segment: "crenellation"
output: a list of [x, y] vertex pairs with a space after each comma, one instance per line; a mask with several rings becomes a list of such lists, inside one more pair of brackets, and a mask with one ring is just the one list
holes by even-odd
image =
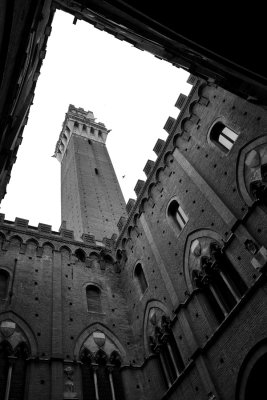
[[15, 220], [15, 227], [18, 228], [27, 229], [28, 227], [29, 220], [24, 219], [16, 217]]
[[127, 203], [126, 206], [126, 210], [128, 214], [130, 214], [132, 209], [133, 209], [135, 202], [135, 200], [131, 198], [130, 198]]
[[119, 220], [117, 225], [119, 230], [120, 231], [121, 231], [126, 222], [126, 218], [123, 216], [121, 216]]
[[155, 155], [159, 155], [165, 144], [165, 141], [162, 139], [158, 139], [153, 149], [153, 151], [157, 154]]
[[38, 231], [44, 233], [51, 234], [52, 230], [52, 226], [50, 225], [45, 224], [41, 223], [39, 223], [38, 226]]
[[151, 160], [148, 160], [143, 170], [145, 173], [147, 177], [148, 177], [153, 168], [155, 164], [155, 162]]
[[175, 121], [176, 120], [172, 117], [168, 117], [168, 118], [163, 128], [168, 134], [170, 134]]
[[175, 104], [175, 108], [176, 107], [180, 110], [182, 109], [187, 99], [187, 96], [181, 93], [178, 98]]
[[139, 195], [145, 184], [145, 181], [139, 179], [136, 184], [134, 190], [137, 196]]
[[[266, 222], [266, 181], [264, 177], [267, 141], [262, 135], [267, 123], [266, 111], [261, 110], [262, 125], [256, 124], [251, 107], [260, 108], [248, 104], [220, 88], [198, 80], [187, 98], [181, 97], [179, 102], [184, 102], [177, 119], [171, 122], [166, 142], [160, 139], [155, 146], [156, 162], [148, 160], [144, 169], [147, 176], [146, 181], [139, 180], [135, 188], [137, 199], [129, 199], [126, 208], [127, 213], [119, 213], [118, 231], [113, 228], [107, 233], [109, 218], [104, 214], [97, 220], [92, 218], [86, 229], [80, 225], [75, 234], [68, 217], [63, 216], [59, 232], [53, 232], [50, 225], [39, 223], [37, 228], [29, 225], [27, 220], [4, 221], [4, 215], [0, 216], [2, 231], [0, 268], [1, 288], [8, 282], [7, 297], [0, 297], [0, 339], [2, 334], [2, 321], [16, 323], [28, 339], [32, 331], [36, 338], [35, 353], [43, 355], [34, 361], [31, 373], [39, 372], [49, 388], [45, 396], [38, 381], [29, 378], [31, 399], [67, 398], [66, 383], [67, 366], [73, 368], [72, 383], [79, 398], [89, 398], [89, 390], [97, 386], [99, 400], [105, 397], [103, 393], [113, 381], [115, 396], [124, 400], [182, 398], [186, 400], [210, 397], [234, 398], [236, 394], [236, 376], [243, 371], [245, 358], [267, 338], [263, 326], [267, 325], [266, 296], [263, 296], [267, 261]], [[63, 147], [69, 145], [68, 138], [74, 141], [71, 151], [80, 159], [95, 156], [93, 167], [89, 172], [87, 163], [83, 173], [93, 173], [94, 179], [76, 215], [71, 216], [82, 220], [92, 211], [94, 218], [99, 210], [94, 199], [90, 198], [92, 188], [100, 190], [98, 179], [106, 174], [99, 159], [106, 157], [103, 143], [90, 143], [81, 133], [88, 134], [87, 126], [83, 123], [84, 109], [71, 106], [78, 117], [73, 118], [61, 139]], [[221, 127], [235, 128], [229, 148], [222, 150], [223, 144], [210, 132], [219, 115]], [[65, 170], [62, 159], [63, 169], [73, 194], [83, 193], [71, 170]], [[105, 364], [105, 355], [109, 362], [119, 362], [115, 381], [110, 364]], [[100, 372], [105, 371], [111, 374], [104, 384]], [[107, 193], [106, 189], [101, 189], [101, 200]], [[100, 235], [94, 235], [99, 225], [102, 230]], [[97, 379], [90, 380], [95, 371]], [[89, 134], [98, 135], [99, 129]], [[227, 139], [228, 130], [222, 132]], [[119, 352], [110, 356], [113, 349]]]

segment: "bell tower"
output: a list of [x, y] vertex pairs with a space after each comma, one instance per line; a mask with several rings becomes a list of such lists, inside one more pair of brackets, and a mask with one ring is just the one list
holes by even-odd
[[105, 144], [108, 132], [104, 124], [100, 122], [96, 122], [93, 112], [89, 111], [69, 105], [68, 111], [66, 115], [55, 151], [55, 157], [61, 162], [61, 220], [66, 223], [66, 228], [74, 231], [75, 239], [79, 241], [83, 233], [94, 235], [96, 240], [101, 241], [105, 237], [111, 237], [113, 233], [118, 233], [117, 224], [121, 216], [125, 214], [125, 201], [108, 152]]

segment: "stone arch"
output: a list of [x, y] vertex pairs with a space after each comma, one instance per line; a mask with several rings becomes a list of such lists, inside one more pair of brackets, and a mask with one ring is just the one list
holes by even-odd
[[5, 241], [6, 239], [6, 237], [3, 232], [0, 232], [0, 248]]
[[10, 244], [9, 243], [9, 248], [15, 247], [19, 247], [21, 246], [23, 242], [22, 238], [18, 235], [15, 235], [11, 236], [9, 240]]
[[172, 142], [174, 147], [177, 147], [178, 142], [179, 138], [180, 136], [181, 138], [182, 132], [180, 132], [175, 135], [174, 136]]
[[69, 253], [69, 257], [70, 256], [72, 252], [70, 248], [68, 246], [64, 245], [60, 247], [59, 250], [61, 252], [63, 252], [64, 251]]
[[114, 264], [114, 260], [112, 256], [109, 254], [105, 254], [103, 255], [103, 259], [106, 263], [110, 264]]
[[101, 332], [114, 343], [117, 348], [122, 359], [123, 364], [128, 362], [128, 360], [126, 354], [126, 352], [123, 346], [120, 341], [115, 334], [112, 333], [107, 327], [100, 323], [93, 323], [81, 332], [81, 333], [78, 337], [74, 346], [74, 350], [73, 353], [75, 358], [78, 359], [82, 348], [87, 339], [96, 331], [100, 331]]
[[161, 310], [162, 314], [165, 314], [166, 316], [170, 316], [170, 312], [166, 305], [165, 305], [161, 302], [157, 300], [151, 300], [147, 302], [145, 309], [143, 323], [143, 334], [144, 346], [145, 354], [148, 355], [151, 353], [148, 341], [148, 334], [147, 336], [148, 327], [149, 319], [148, 321], [150, 311], [155, 308]]
[[89, 257], [96, 257], [98, 259], [99, 258], [99, 254], [96, 252], [90, 252], [89, 255]]
[[44, 242], [42, 245], [42, 247], [47, 246], [51, 248], [53, 252], [55, 250], [55, 246], [50, 242], [46, 241], [48, 242]]
[[131, 224], [128, 228], [127, 232], [129, 237], [131, 237], [132, 231], [133, 231], [133, 227]]
[[148, 198], [144, 197], [146, 198], [143, 198], [140, 204], [139, 209], [139, 213], [142, 214], [140, 213], [145, 212], [145, 206], [148, 202]]
[[[257, 343], [257, 344], [248, 352], [243, 361], [240, 369], [238, 374], [236, 388], [236, 400], [251, 400], [252, 398], [249, 394], [250, 394], [251, 389], [250, 387], [252, 378], [254, 381], [254, 387], [257, 383], [253, 377], [256, 376], [259, 381], [266, 370], [267, 362], [267, 338]], [[265, 380], [264, 378], [262, 384], [264, 387], [264, 393], [266, 393], [266, 387]], [[257, 394], [254, 391], [253, 398], [254, 398], [258, 398]], [[260, 392], [262, 387], [258, 387], [254, 389], [256, 389]], [[261, 366], [265, 366], [265, 370], [262, 370]], [[259, 377], [257, 375], [258, 370], [259, 372]]]
[[42, 245], [43, 251], [43, 256], [50, 256], [50, 257], [52, 256], [55, 249], [54, 245], [52, 243], [48, 242], [44, 242]]
[[75, 253], [74, 253], [78, 260], [82, 262], [85, 262], [86, 258], [86, 254], [84, 250], [80, 248], [79, 248], [75, 250]]
[[27, 246], [32, 243], [36, 245], [37, 248], [39, 245], [39, 243], [35, 238], [31, 238], [27, 240], [26, 243]]
[[194, 241], [199, 238], [203, 238], [206, 237], [210, 238], [214, 240], [220, 244], [223, 245], [223, 241], [221, 235], [215, 231], [208, 229], [200, 229], [195, 231], [194, 231], [188, 235], [188, 236], [185, 243], [184, 252], [184, 274], [187, 287], [190, 293], [191, 292], [192, 292], [194, 288], [193, 286], [192, 279], [190, 272], [190, 268], [189, 261], [191, 246], [193, 242]]
[[[19, 328], [23, 333], [28, 341], [28, 342], [32, 357], [36, 357], [38, 354], [38, 346], [36, 338], [34, 333], [28, 324], [23, 319], [13, 312], [9, 311], [0, 314], [0, 323], [4, 321], [11, 321], [18, 325]], [[14, 348], [19, 344], [18, 340], [19, 338], [14, 336], [12, 343], [11, 341], [12, 348]], [[13, 336], [12, 334], [11, 337]]]
[[122, 241], [122, 249], [124, 249], [125, 250], [127, 242], [127, 238], [123, 238]]
[[160, 173], [163, 173], [164, 171], [164, 167], [162, 166], [158, 168], [155, 175], [156, 177], [156, 181], [160, 181]]
[[[267, 136], [262, 136], [255, 139], [246, 145], [240, 150], [237, 161], [237, 182], [239, 191], [241, 196], [248, 205], [251, 206], [255, 200], [250, 192], [250, 185], [253, 181], [255, 182], [261, 178], [262, 178], [261, 166], [267, 163]], [[267, 182], [266, 185], [267, 188]]]
[[32, 238], [31, 238], [26, 241], [26, 253], [30, 254], [31, 255], [37, 254], [36, 253], [37, 249], [39, 245], [38, 241], [36, 239]]
[[174, 158], [172, 153], [173, 152], [169, 151], [165, 154], [164, 159], [164, 163], [169, 166], [170, 163], [173, 162]]
[[148, 196], [153, 198], [153, 194], [152, 191], [155, 186], [156, 186], [155, 182], [152, 182], [148, 187]]
[[135, 213], [133, 219], [134, 225], [137, 225], [139, 217], [139, 214], [137, 213]]

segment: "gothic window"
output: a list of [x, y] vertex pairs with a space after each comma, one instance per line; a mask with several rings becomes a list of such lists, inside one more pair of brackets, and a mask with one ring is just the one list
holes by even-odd
[[7, 381], [9, 366], [9, 358], [8, 358], [12, 353], [12, 349], [9, 343], [5, 341], [3, 341], [0, 345], [0, 397], [1, 399], [5, 399], [5, 395], [6, 391]]
[[88, 285], [86, 288], [87, 307], [89, 312], [96, 312], [100, 313], [102, 312], [101, 301], [101, 292], [99, 288], [97, 286], [93, 285]]
[[210, 132], [210, 140], [218, 146], [223, 152], [227, 153], [230, 151], [238, 136], [235, 132], [230, 129], [221, 122], [216, 122], [213, 126]]
[[83, 348], [80, 358], [82, 362], [82, 374], [83, 396], [84, 399], [101, 400], [124, 400], [124, 395], [120, 373], [121, 360], [117, 351], [113, 351], [109, 357], [101, 348], [94, 353], [90, 352], [87, 348]]
[[162, 371], [163, 376], [166, 383], [167, 387], [170, 387], [180, 374], [183, 370], [185, 366], [171, 329], [171, 325], [170, 318], [165, 315], [161, 310], [157, 309], [152, 309], [149, 314], [148, 338], [149, 342], [150, 348], [152, 352], [158, 355], [160, 367]]
[[102, 131], [100, 129], [98, 132], [98, 137], [102, 138]]
[[184, 227], [188, 221], [188, 218], [184, 212], [182, 208], [177, 201], [178, 200], [172, 200], [169, 205], [167, 211], [168, 218], [169, 222], [176, 232], [179, 233]]
[[93, 127], [90, 128], [90, 133], [93, 134], [94, 134], [94, 130], [95, 131]]
[[148, 286], [145, 275], [143, 271], [143, 269], [141, 263], [138, 263], [136, 266], [134, 271], [134, 275], [138, 283], [138, 285], [142, 294], [144, 293]]
[[83, 124], [83, 126], [82, 130], [85, 131], [87, 130], [87, 128], [85, 124]]
[[194, 287], [202, 290], [218, 322], [221, 323], [228, 314], [241, 298], [247, 288], [245, 283], [227, 258], [218, 242], [206, 237], [202, 237], [193, 241], [190, 251], [190, 260], [191, 258], [190, 272]]
[[0, 269], [0, 300], [6, 299], [8, 294], [9, 277], [9, 273], [6, 271], [2, 269]]
[[9, 343], [4, 340], [0, 345], [0, 399], [17, 400], [23, 400], [24, 398], [25, 385], [26, 371], [26, 360], [29, 355], [29, 351], [28, 347], [25, 343], [21, 343], [16, 347], [14, 351]]
[[265, 204], [267, 203], [267, 147], [266, 143], [265, 143], [256, 147], [247, 153], [244, 160], [244, 176], [247, 189], [249, 193], [253, 200], [259, 200]]

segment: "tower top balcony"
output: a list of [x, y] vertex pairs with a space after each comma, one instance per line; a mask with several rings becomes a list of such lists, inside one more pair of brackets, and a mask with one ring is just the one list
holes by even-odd
[[54, 156], [61, 162], [65, 153], [68, 143], [70, 139], [73, 134], [87, 138], [87, 139], [105, 144], [107, 136], [110, 130], [107, 130], [103, 122], [97, 122], [92, 111], [86, 111], [80, 107], [78, 108], [71, 104], [70, 104], [63, 123], [61, 132], [55, 148]]

